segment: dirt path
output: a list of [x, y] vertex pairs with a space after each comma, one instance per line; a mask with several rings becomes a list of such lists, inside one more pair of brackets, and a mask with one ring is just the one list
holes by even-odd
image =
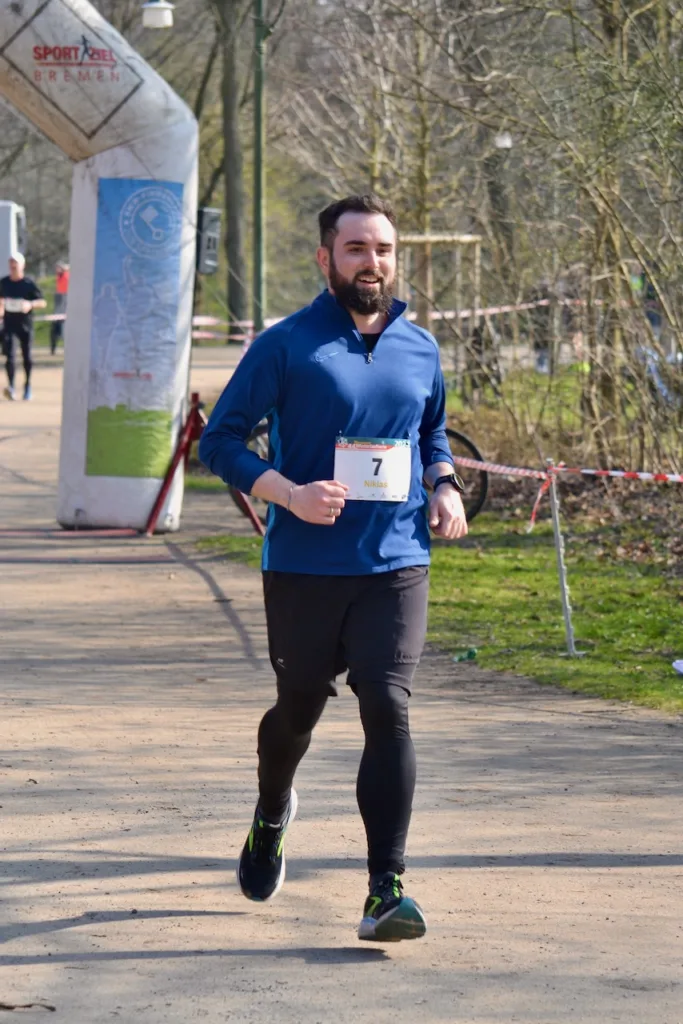
[[[4, 725], [0, 761], [2, 912], [0, 916], [0, 1004], [54, 1005], [55, 1019], [75, 1024], [223, 1021], [341, 1024], [406, 1021], [491, 1024], [618, 1021], [636, 1024], [683, 1024], [683, 721], [481, 673], [432, 653], [425, 657], [411, 710], [421, 771], [409, 852], [408, 886], [428, 912], [430, 929], [425, 940], [382, 949], [358, 943], [355, 932], [364, 896], [364, 844], [353, 791], [362, 737], [352, 696], [347, 692], [329, 706], [299, 775], [300, 815], [288, 838], [288, 883], [272, 905], [251, 905], [239, 895], [232, 870], [254, 807], [255, 728], [272, 691], [257, 573], [196, 554], [194, 535], [238, 523], [222, 495], [189, 494], [180, 535], [123, 541], [60, 533], [53, 520], [61, 370], [38, 367], [34, 403], [0, 404], [0, 602], [2, 613], [0, 700]], [[217, 391], [228, 371], [223, 353], [202, 352], [194, 359], [194, 386]], [[16, 1013], [32, 1021], [50, 1016], [49, 1009], [36, 1005]]]

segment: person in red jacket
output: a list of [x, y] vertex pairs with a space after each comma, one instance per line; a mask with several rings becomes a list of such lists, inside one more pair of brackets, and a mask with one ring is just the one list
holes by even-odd
[[[56, 277], [54, 303], [54, 315], [66, 315], [67, 296], [69, 285], [70, 270], [68, 263], [58, 262], [56, 266]], [[55, 354], [60, 339], [63, 339], [63, 330], [64, 320], [56, 320], [51, 322], [50, 331], [50, 343], [51, 355]]]

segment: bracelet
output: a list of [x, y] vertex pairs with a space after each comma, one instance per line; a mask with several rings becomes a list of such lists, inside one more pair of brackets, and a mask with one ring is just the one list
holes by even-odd
[[293, 491], [296, 485], [295, 484], [291, 484], [289, 491], [288, 499], [286, 509], [289, 513], [291, 510], [291, 502]]

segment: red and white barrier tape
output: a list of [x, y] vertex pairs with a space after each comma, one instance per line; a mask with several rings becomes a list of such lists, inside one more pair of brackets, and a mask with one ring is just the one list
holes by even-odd
[[[555, 300], [545, 299], [486, 307], [455, 310], [430, 310], [429, 319], [434, 321], [479, 319], [508, 313], [529, 311], [536, 308], [547, 307], [554, 301], [559, 306], [569, 307], [574, 306], [583, 307], [587, 306], [586, 300], [558, 298]], [[253, 321], [249, 320], [232, 321], [232, 326], [228, 321], [214, 316], [198, 314], [193, 316], [193, 327], [244, 327], [250, 338], [253, 334]], [[33, 317], [35, 322], [48, 322], [66, 320], [66, 314], [47, 314]], [[265, 327], [270, 327], [282, 321], [281, 317], [265, 318]], [[407, 311], [406, 318], [412, 322], [416, 319], [416, 311]], [[602, 300], [595, 300], [596, 305], [602, 304]], [[230, 340], [238, 340], [232, 335]], [[628, 306], [628, 302], [622, 304]]]
[[457, 456], [453, 456], [454, 462], [459, 465], [478, 470], [501, 475], [527, 477], [545, 480], [548, 475], [548, 471], [513, 467], [481, 461], [465, 457]]
[[549, 466], [547, 471], [501, 465], [459, 456], [452, 456], [456, 465], [493, 474], [539, 479], [542, 481], [532, 511], [528, 528], [529, 533], [535, 524], [541, 501], [549, 489], [552, 475], [569, 474], [653, 482], [683, 483], [683, 474], [673, 474], [636, 471], [604, 470], [567, 467], [563, 464]]
[[[450, 320], [467, 320], [473, 317], [477, 319], [514, 312], [522, 312], [537, 308], [550, 306], [552, 300], [543, 299], [534, 301], [485, 307], [456, 310], [430, 310], [429, 317], [432, 321]], [[193, 326], [198, 328], [207, 327], [242, 327], [253, 335], [253, 320], [242, 320], [230, 322], [214, 316], [197, 314], [192, 319]], [[66, 319], [66, 314], [46, 314], [34, 316], [34, 322], [47, 322], [62, 321]], [[556, 299], [558, 306], [586, 305], [585, 300], [567, 299]], [[265, 318], [265, 327], [269, 327], [281, 322], [282, 317]], [[416, 311], [409, 311], [406, 315], [407, 320], [416, 320]]]
[[683, 474], [672, 474], [656, 472], [606, 470], [568, 467], [561, 463], [550, 467], [546, 470], [536, 470], [525, 468], [513, 467], [481, 461], [459, 456], [453, 456], [455, 462], [465, 467], [501, 475], [526, 477], [545, 479], [549, 473], [562, 474], [575, 474], [599, 477], [606, 477], [653, 482], [683, 483]]
[[551, 468], [551, 472], [570, 474], [577, 474], [589, 476], [618, 478], [629, 480], [640, 480], [650, 482], [660, 482], [683, 483], [683, 474], [656, 473], [636, 471], [602, 470], [582, 468], [571, 468], [560, 464]]
[[549, 488], [550, 484], [550, 475], [548, 471], [536, 470], [517, 467], [513, 467], [481, 461], [459, 456], [453, 456], [454, 462], [458, 465], [477, 470], [502, 475], [537, 479], [542, 481], [540, 488], [533, 507], [528, 528], [528, 533], [532, 530], [535, 523], [542, 498]]
[[542, 500], [545, 494], [549, 491], [551, 483], [551, 478], [548, 474], [546, 478], [542, 483], [539, 489], [531, 514], [527, 529], [527, 533], [531, 532], [535, 524]]

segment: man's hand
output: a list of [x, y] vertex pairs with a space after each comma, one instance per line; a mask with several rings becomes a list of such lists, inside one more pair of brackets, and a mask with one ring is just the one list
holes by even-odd
[[29, 314], [33, 309], [33, 303], [29, 300], [23, 300], [22, 305], [22, 314]]
[[430, 499], [429, 508], [429, 525], [433, 533], [437, 536], [449, 540], [459, 539], [467, 535], [468, 527], [466, 516], [460, 493], [450, 484], [445, 483], [438, 487]]
[[305, 522], [319, 525], [334, 526], [345, 505], [345, 497], [348, 487], [336, 481], [317, 481], [308, 484], [295, 486], [292, 490], [289, 505], [289, 511]]

